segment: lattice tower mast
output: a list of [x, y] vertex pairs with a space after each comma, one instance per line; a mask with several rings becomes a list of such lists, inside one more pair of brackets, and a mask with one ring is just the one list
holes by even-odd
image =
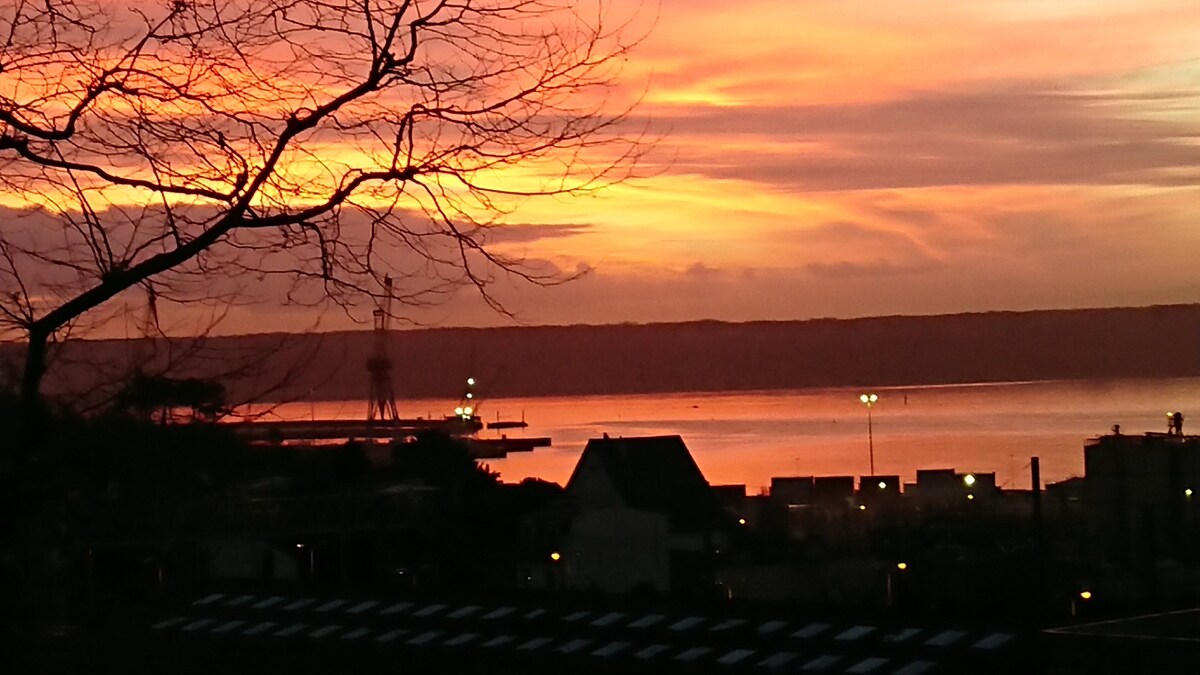
[[370, 394], [367, 421], [397, 421], [399, 417], [397, 410], [391, 376], [392, 365], [388, 345], [392, 298], [392, 278], [386, 275], [383, 280], [383, 295], [373, 314], [374, 318], [374, 342], [371, 356], [365, 361], [370, 378]]

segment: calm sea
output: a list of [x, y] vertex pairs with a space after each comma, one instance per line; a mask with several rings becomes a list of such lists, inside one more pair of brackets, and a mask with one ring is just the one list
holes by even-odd
[[[533, 476], [564, 485], [589, 437], [680, 434], [711, 484], [744, 483], [752, 494], [770, 483], [771, 476], [808, 475], [861, 475], [869, 473], [868, 410], [857, 400], [863, 389], [810, 389], [799, 390], [483, 400], [478, 410], [485, 420], [526, 418], [528, 429], [506, 431], [508, 435], [551, 436], [554, 446], [488, 462], [509, 483]], [[1046, 482], [1083, 474], [1083, 443], [1120, 423], [1123, 434], [1166, 430], [1166, 411], [1182, 410], [1200, 425], [1200, 378], [1159, 380], [1023, 382], [875, 389], [880, 398], [871, 410], [876, 474], [896, 474], [911, 482], [918, 468], [954, 468], [962, 471], [995, 472], [1002, 486], [1029, 487], [1029, 457], [1039, 455]], [[365, 401], [299, 402], [278, 406], [273, 414], [284, 419], [364, 417]], [[458, 401], [399, 401], [401, 417], [447, 415]], [[484, 431], [482, 437], [497, 437], [499, 432]]]

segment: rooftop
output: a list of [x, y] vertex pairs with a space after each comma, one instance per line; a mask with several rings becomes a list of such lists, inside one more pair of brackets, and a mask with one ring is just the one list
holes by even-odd
[[680, 436], [668, 436], [590, 439], [566, 487], [569, 494], [583, 474], [580, 469], [592, 462], [603, 468], [625, 505], [634, 509], [668, 514], [674, 527], [681, 528], [710, 526], [721, 519], [724, 513], [716, 497]]

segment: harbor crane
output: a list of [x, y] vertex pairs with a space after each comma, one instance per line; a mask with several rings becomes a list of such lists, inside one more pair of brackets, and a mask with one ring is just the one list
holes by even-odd
[[374, 340], [372, 352], [365, 363], [370, 377], [370, 392], [367, 417], [368, 422], [395, 422], [399, 421], [391, 375], [392, 363], [390, 357], [388, 342], [389, 335], [392, 297], [392, 280], [389, 274], [383, 278], [383, 293], [373, 313], [374, 319]]

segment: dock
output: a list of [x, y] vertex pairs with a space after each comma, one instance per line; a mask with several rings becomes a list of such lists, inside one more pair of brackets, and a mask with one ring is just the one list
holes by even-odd
[[471, 457], [475, 459], [497, 459], [504, 458], [508, 453], [528, 452], [541, 447], [550, 447], [552, 443], [550, 437], [533, 437], [511, 438], [502, 437], [498, 439], [481, 439], [471, 438], [467, 439]]
[[252, 421], [227, 423], [233, 432], [246, 441], [253, 443], [276, 443], [292, 441], [343, 441], [369, 439], [399, 441], [422, 432], [439, 431], [458, 437], [471, 435], [484, 427], [476, 418], [465, 419], [458, 417], [445, 418], [420, 418], [389, 421], [331, 420]]
[[473, 459], [500, 459], [513, 452], [528, 452], [540, 447], [550, 447], [550, 437], [520, 438], [474, 438], [473, 434], [483, 429], [484, 425], [478, 418], [463, 418], [455, 416], [444, 418], [419, 418], [388, 421], [337, 420], [250, 421], [225, 423], [236, 435], [251, 444], [274, 444], [318, 442], [346, 442], [356, 440], [369, 440], [391, 442], [401, 442], [422, 432], [439, 431], [465, 440]]

